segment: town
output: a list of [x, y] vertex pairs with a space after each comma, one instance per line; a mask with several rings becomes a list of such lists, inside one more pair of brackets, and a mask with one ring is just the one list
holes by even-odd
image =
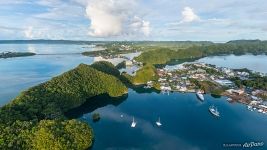
[[[259, 112], [265, 114], [267, 113], [267, 91], [262, 89], [257, 89], [255, 88], [242, 86], [242, 87], [236, 85], [232, 78], [238, 78], [242, 80], [250, 80], [250, 76], [255, 73], [253, 73], [248, 70], [244, 69], [231, 69], [223, 67], [217, 67], [214, 65], [192, 62], [194, 63], [186, 63], [178, 65], [173, 68], [168, 68], [168, 67], [157, 69], [157, 74], [159, 77], [158, 81], [149, 81], [145, 87], [146, 88], [150, 88], [153, 86], [153, 82], [158, 82], [160, 85], [160, 90], [164, 93], [169, 93], [170, 91], [185, 92], [199, 93], [203, 94], [208, 93], [215, 96], [224, 96], [228, 97], [227, 101], [231, 103], [234, 102], [239, 102], [247, 105], [248, 110], [252, 111], [254, 110]], [[256, 73], [260, 76], [266, 76], [266, 74], [260, 73]]]

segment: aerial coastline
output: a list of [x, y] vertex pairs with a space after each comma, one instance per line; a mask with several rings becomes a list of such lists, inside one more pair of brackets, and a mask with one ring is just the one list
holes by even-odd
[[[92, 97], [107, 93], [112, 97], [118, 97], [127, 94], [127, 88], [138, 88], [155, 90], [164, 94], [169, 92], [196, 93], [196, 99], [199, 94], [203, 94], [203, 101], [206, 94], [210, 94], [215, 97], [221, 96], [225, 96], [230, 103], [235, 102], [239, 102], [247, 105], [248, 110], [252, 111], [256, 110], [265, 115], [267, 111], [266, 106], [266, 74], [256, 72], [246, 69], [234, 69], [196, 62], [187, 62], [186, 59], [196, 59], [204, 57], [202, 48], [189, 48], [174, 50], [170, 48], [154, 46], [146, 48], [143, 44], [141, 49], [135, 50], [136, 46], [119, 45], [115, 44], [112, 50], [106, 49], [104, 53], [95, 51], [92, 56], [98, 56], [109, 59], [122, 58], [125, 60], [115, 66], [111, 62], [102, 61], [96, 62], [91, 65], [82, 64], [75, 68], [49, 81], [31, 88], [21, 94], [13, 101], [0, 109], [1, 124], [3, 132], [8, 137], [16, 134], [23, 135], [26, 131], [29, 139], [19, 139], [23, 142], [29, 140], [29, 143], [18, 145], [15, 144], [11, 147], [21, 147], [34, 148], [44, 144], [39, 141], [44, 133], [38, 129], [44, 128], [48, 131], [53, 130], [49, 128], [49, 124], [55, 124], [65, 135], [70, 132], [62, 129], [70, 123], [75, 127], [82, 126], [83, 131], [86, 131], [83, 135], [80, 130], [72, 131], [82, 138], [89, 140], [83, 144], [71, 145], [65, 145], [66, 147], [79, 146], [87, 148], [92, 146], [94, 137], [93, 130], [89, 125], [77, 120], [70, 120], [63, 114], [82, 105]], [[21, 128], [21, 122], [25, 122], [28, 124], [25, 128], [14, 133], [8, 130], [4, 122], [8, 122], [8, 126], [14, 124], [14, 128]], [[185, 63], [180, 64], [173, 69], [169, 69], [164, 66], [173, 61], [179, 61], [184, 59]], [[141, 52], [138, 56], [130, 58], [123, 56], [123, 54], [129, 54], [135, 52]], [[136, 70], [131, 73], [126, 73], [123, 69], [135, 66]], [[4, 139], [3, 147], [8, 147], [7, 143], [14, 141], [14, 139]], [[100, 121], [100, 114], [96, 113], [92, 119]], [[184, 52], [188, 50], [196, 55], [194, 58]], [[85, 87], [74, 86], [77, 82], [85, 86]], [[225, 54], [232, 54], [233, 51], [226, 51]], [[249, 50], [245, 51], [241, 50], [242, 54], [251, 51]], [[23, 115], [26, 109], [27, 116]], [[38, 105], [42, 104], [42, 110]], [[7, 116], [17, 116], [10, 118]], [[64, 145], [63, 140], [60, 144]], [[90, 83], [85, 85], [86, 81]], [[212, 56], [216, 54], [212, 52]], [[76, 142], [75, 139], [70, 139]], [[95, 79], [96, 76], [100, 78]]]

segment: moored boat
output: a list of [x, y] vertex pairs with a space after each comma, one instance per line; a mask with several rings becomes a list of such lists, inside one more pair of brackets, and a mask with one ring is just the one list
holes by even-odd
[[198, 98], [202, 101], [204, 101], [204, 96], [199, 90], [196, 94]]
[[157, 122], [156, 120], [156, 125], [159, 126], [163, 125], [162, 124], [160, 120], [160, 116]]
[[133, 128], [135, 128], [137, 123], [135, 121], [133, 116], [133, 118], [131, 126]]
[[209, 107], [210, 114], [211, 112], [214, 116], [219, 117], [220, 117], [220, 114], [216, 107], [212, 105], [212, 106]]

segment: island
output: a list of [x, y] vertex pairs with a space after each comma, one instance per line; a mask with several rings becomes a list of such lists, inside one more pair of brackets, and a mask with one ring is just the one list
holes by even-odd
[[135, 58], [136, 61], [149, 64], [156, 64], [154, 65], [162, 64], [166, 65], [167, 64], [172, 64], [176, 62], [179, 63], [189, 61], [193, 61], [204, 57], [211, 56], [217, 56], [234, 54], [235, 55], [242, 55], [247, 54], [249, 53], [254, 55], [267, 54], [267, 41], [253, 40], [240, 40], [236, 41], [230, 41], [226, 43], [220, 43], [204, 46], [194, 46], [184, 49], [179, 49], [156, 47], [152, 50], [146, 51], [144, 52], [139, 56]]
[[86, 51], [81, 54], [85, 56], [96, 57], [102, 57], [106, 59], [121, 58], [125, 58], [124, 54], [142, 52], [142, 54], [134, 59], [138, 62], [152, 64], [156, 65], [173, 64], [177, 64], [182, 62], [193, 61], [205, 57], [210, 56], [231, 55], [229, 54], [239, 55], [243, 55], [249, 53], [254, 55], [267, 54], [267, 41], [255, 40], [235, 40], [233, 41], [229, 41], [225, 43], [216, 43], [205, 41], [179, 41], [151, 42], [147, 41], [133, 42], [108, 42], [101, 45], [105, 50], [91, 51]]
[[[91, 98], [98, 95], [105, 94], [111, 97], [119, 97], [127, 93], [127, 88], [122, 81], [115, 76], [110, 70], [115, 70], [115, 66], [109, 63], [103, 64], [100, 62], [90, 65], [81, 64], [77, 67], [59, 76], [52, 78], [51, 80], [33, 87], [23, 92], [7, 105], [3, 106], [0, 110], [0, 149], [80, 149], [87, 149], [92, 146], [93, 140], [93, 131], [89, 125], [79, 120], [69, 120], [64, 113], [71, 109], [75, 108], [81, 105]], [[109, 65], [112, 68], [108, 68]]]
[[1, 53], [0, 54], [0, 58], [5, 58], [20, 57], [33, 56], [37, 54], [30, 52], [3, 52]]

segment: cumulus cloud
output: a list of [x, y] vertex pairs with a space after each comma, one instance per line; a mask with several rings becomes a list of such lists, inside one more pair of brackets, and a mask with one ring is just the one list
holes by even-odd
[[133, 31], [138, 32], [140, 30], [145, 36], [149, 36], [151, 28], [150, 30], [150, 22], [143, 20], [140, 18], [136, 16], [134, 16], [134, 17], [131, 24], [130, 25]]
[[33, 33], [33, 28], [34, 27], [30, 26], [28, 28], [24, 30], [24, 33], [25, 37], [30, 39], [34, 38]]
[[28, 39], [34, 39], [38, 38], [47, 39], [59, 39], [60, 37], [60, 32], [57, 32], [57, 34], [50, 34], [52, 33], [50, 32], [55, 30], [55, 28], [45, 27], [29, 26], [25, 28], [23, 32], [24, 32], [24, 37]]
[[150, 24], [149, 22], [142, 19], [134, 14], [137, 12], [135, 7], [136, 3], [136, 1], [121, 0], [90, 0], [87, 5], [86, 8], [86, 15], [91, 22], [89, 29], [90, 27], [89, 35], [96, 37], [106, 37], [115, 36], [139, 34], [143, 34], [147, 36], [149, 35], [150, 31]]
[[122, 32], [123, 20], [124, 19], [123, 14], [118, 11], [117, 12], [116, 6], [115, 6], [117, 2], [114, 2], [110, 0], [99, 1], [97, 0], [90, 3], [89, 3], [86, 9], [86, 13], [88, 17], [91, 21], [91, 24], [89, 34], [92, 36], [102, 36], [104, 37], [113, 35], [117, 35], [121, 33]]
[[201, 20], [200, 19], [200, 17], [196, 14], [195, 13], [193, 9], [189, 7], [184, 7], [183, 11], [181, 12], [182, 16], [182, 21], [181, 19], [180, 23], [187, 23], [197, 21]]

